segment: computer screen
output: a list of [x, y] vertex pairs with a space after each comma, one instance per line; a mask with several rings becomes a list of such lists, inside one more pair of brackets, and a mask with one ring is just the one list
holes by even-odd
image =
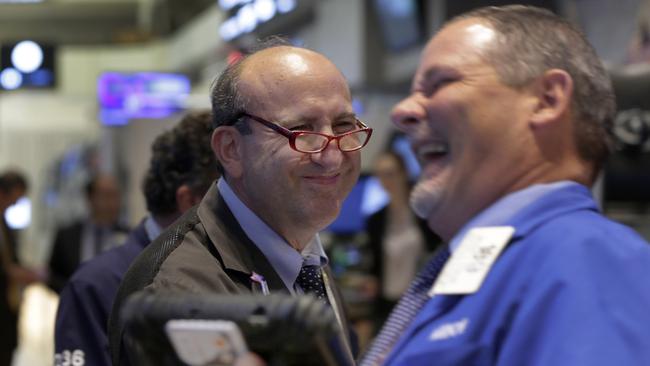
[[18, 42], [4, 43], [0, 44], [0, 90], [35, 89], [48, 89], [56, 86], [56, 67], [55, 46], [50, 44], [28, 40]]
[[374, 0], [373, 4], [377, 17], [381, 34], [386, 48], [392, 52], [398, 52], [420, 44], [424, 42], [423, 21], [422, 11], [417, 0]]
[[389, 199], [388, 195], [381, 186], [378, 179], [370, 175], [363, 174], [353, 188], [351, 192], [344, 201], [339, 215], [335, 221], [326, 228], [326, 230], [336, 234], [352, 234], [360, 232], [364, 230], [367, 217], [376, 212], [387, 204]]
[[183, 109], [191, 89], [190, 81], [185, 75], [169, 73], [150, 72], [130, 73], [106, 72], [98, 78], [97, 92], [99, 105], [99, 117], [101, 122], [106, 125], [126, 125], [130, 119], [141, 118], [155, 119], [167, 117], [174, 113]]

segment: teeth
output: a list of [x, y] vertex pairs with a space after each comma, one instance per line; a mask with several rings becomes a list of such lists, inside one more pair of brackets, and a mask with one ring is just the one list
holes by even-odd
[[421, 158], [425, 158], [431, 154], [444, 154], [448, 152], [448, 146], [444, 143], [439, 142], [437, 143], [431, 143], [424, 145], [419, 146], [417, 149], [417, 155]]

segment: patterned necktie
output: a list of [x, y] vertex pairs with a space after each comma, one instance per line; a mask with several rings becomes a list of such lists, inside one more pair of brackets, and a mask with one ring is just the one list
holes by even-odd
[[323, 281], [321, 271], [319, 266], [315, 265], [303, 265], [297, 278], [296, 282], [301, 288], [305, 293], [310, 293], [317, 297], [320, 300], [327, 302], [327, 298]]
[[425, 267], [416, 277], [391, 313], [378, 335], [375, 339], [359, 366], [375, 366], [381, 364], [404, 331], [405, 331], [412, 321], [429, 298], [428, 292], [448, 258], [450, 254], [447, 247], [441, 250]]

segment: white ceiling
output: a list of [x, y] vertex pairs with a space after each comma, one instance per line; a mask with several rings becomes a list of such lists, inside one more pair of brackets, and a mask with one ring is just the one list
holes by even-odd
[[45, 0], [39, 3], [0, 3], [0, 43], [27, 39], [58, 44], [98, 44], [145, 41], [169, 35], [206, 8], [215, 4], [217, 0]]

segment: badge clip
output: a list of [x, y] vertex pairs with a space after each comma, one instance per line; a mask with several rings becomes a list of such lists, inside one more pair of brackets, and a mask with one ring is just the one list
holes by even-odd
[[270, 293], [267, 282], [266, 281], [263, 276], [253, 271], [250, 277], [251, 280], [259, 285], [263, 294], [265, 295], [269, 295]]

